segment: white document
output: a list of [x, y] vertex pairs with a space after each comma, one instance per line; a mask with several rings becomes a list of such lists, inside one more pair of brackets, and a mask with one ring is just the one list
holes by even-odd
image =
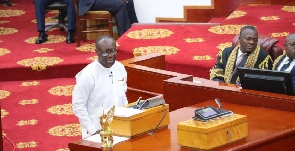
[[142, 110], [136, 109], [124, 107], [116, 107], [115, 110], [114, 116], [121, 117], [130, 117], [134, 115], [139, 114], [145, 112]]
[[[85, 139], [86, 140], [99, 143], [102, 143], [101, 140], [100, 134], [96, 134], [96, 135], [91, 136]], [[117, 143], [125, 141], [131, 139], [127, 137], [113, 136], [113, 141], [114, 139], [113, 145], [117, 144]]]

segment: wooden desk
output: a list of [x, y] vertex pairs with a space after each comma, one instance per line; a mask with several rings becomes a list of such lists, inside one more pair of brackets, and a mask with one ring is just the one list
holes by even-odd
[[[217, 149], [218, 150], [266, 150], [294, 150], [295, 132], [295, 112], [289, 112], [280, 110], [236, 104], [234, 103], [222, 102], [224, 108], [231, 110], [235, 113], [240, 114], [247, 115], [249, 135], [245, 139]], [[187, 151], [191, 149], [180, 147], [177, 142], [177, 123], [190, 119], [194, 114], [194, 110], [199, 107], [210, 105], [216, 106], [214, 100], [209, 100], [195, 105], [178, 109], [169, 113], [171, 121], [168, 129], [158, 131], [153, 135], [145, 135], [138, 137], [119, 143], [114, 146], [114, 151], [176, 151], [176, 150]], [[69, 143], [69, 149], [72, 151], [90, 151], [99, 150], [101, 144], [83, 140], [76, 141], [78, 142]]]
[[[3, 151], [3, 135], [0, 139], [0, 151]], [[0, 130], [2, 133], [2, 120], [0, 118]], [[0, 103], [0, 110], [1, 108], [1, 101]]]

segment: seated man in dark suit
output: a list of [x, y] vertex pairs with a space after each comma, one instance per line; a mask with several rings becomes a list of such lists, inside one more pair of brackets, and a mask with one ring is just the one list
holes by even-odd
[[286, 71], [290, 72], [292, 68], [295, 64], [295, 33], [288, 35], [286, 38], [284, 45], [285, 50], [285, 54], [284, 54], [280, 56], [274, 61], [273, 70]]
[[114, 13], [116, 16], [118, 27], [118, 35], [119, 37], [123, 35], [131, 26], [131, 24], [136, 23], [138, 23], [137, 17], [135, 12], [133, 0], [85, 0], [80, 0], [78, 1], [79, 9], [79, 15], [84, 15], [87, 11], [92, 10], [106, 10], [110, 12], [110, 13]]
[[[35, 5], [35, 12], [37, 23], [37, 29], [39, 33], [38, 39], [36, 40], [35, 44], [40, 44], [45, 42], [48, 40], [48, 36], [45, 31], [45, 15], [46, 7], [50, 4], [57, 0], [36, 0], [34, 1]], [[74, 38], [75, 22], [75, 12], [74, 5], [72, 0], [64, 0], [64, 1], [67, 6], [68, 25], [68, 31], [66, 39], [66, 43], [73, 43], [75, 42]]]
[[293, 66], [290, 72], [292, 78], [293, 90], [295, 93], [295, 66]]
[[237, 67], [245, 67], [252, 68], [267, 69], [272, 70], [272, 60], [270, 55], [264, 50], [257, 45], [258, 41], [258, 32], [256, 28], [252, 26], [245, 26], [240, 30], [239, 43], [236, 47], [229, 47], [219, 52], [217, 57], [217, 61], [213, 67], [210, 71], [210, 79], [216, 81], [220, 81], [234, 84], [239, 83], [239, 79], [237, 71]]

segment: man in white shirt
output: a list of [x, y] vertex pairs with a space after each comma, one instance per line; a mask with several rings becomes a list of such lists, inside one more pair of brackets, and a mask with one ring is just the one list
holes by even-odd
[[72, 100], [72, 107], [75, 114], [78, 118], [82, 128], [82, 138], [86, 138], [90, 136], [95, 134], [99, 134], [101, 127], [99, 118], [102, 114], [104, 110], [110, 109], [113, 105], [118, 106], [125, 106], [128, 102], [126, 95], [127, 87], [127, 73], [124, 66], [120, 62], [116, 61], [117, 54], [116, 43], [112, 36], [104, 35], [96, 40], [95, 44], [96, 48], [96, 52], [99, 59], [89, 64], [76, 75], [76, 84], [73, 91]]
[[285, 52], [284, 54], [280, 56], [274, 61], [273, 70], [285, 71], [290, 72], [294, 65], [295, 65], [295, 60], [294, 62], [295, 56], [295, 33], [291, 34], [290, 34], [287, 36], [284, 44]]

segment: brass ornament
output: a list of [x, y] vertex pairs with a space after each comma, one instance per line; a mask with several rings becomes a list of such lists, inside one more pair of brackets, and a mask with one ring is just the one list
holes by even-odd
[[52, 66], [61, 62], [63, 62], [63, 59], [62, 59], [58, 57], [34, 57], [36, 58], [31, 58], [18, 61], [17, 64], [22, 65], [26, 67], [30, 67], [33, 69], [31, 70], [39, 71], [46, 70], [47, 65], [48, 66]]
[[32, 50], [35, 52], [41, 53], [45, 53], [53, 51], [55, 49], [45, 48], [39, 48], [41, 49]]
[[[49, 35], [48, 37], [48, 41], [44, 42], [43, 44], [58, 43], [63, 42], [67, 39], [66, 38], [65, 36], [55, 35]], [[32, 37], [25, 40], [25, 42], [32, 44], [35, 44], [35, 40], [36, 41], [38, 37], [36, 36], [37, 37]]]
[[243, 11], [237, 10], [236, 10], [230, 14], [226, 19], [229, 19], [240, 18], [246, 15], [248, 13]]
[[283, 6], [283, 8], [281, 10], [288, 12], [290, 12], [294, 13], [295, 11], [295, 6]]
[[19, 149], [32, 148], [36, 148], [38, 146], [38, 142], [34, 141], [29, 141], [31, 142], [20, 142], [16, 144], [17, 148]]
[[165, 38], [170, 37], [173, 33], [174, 35], [174, 32], [170, 30], [166, 29], [141, 29], [143, 30], [138, 30], [132, 31], [127, 33], [127, 37], [134, 39], [154, 39]]
[[25, 81], [27, 82], [22, 82], [20, 86], [35, 86], [39, 85], [39, 82], [37, 81]]
[[238, 25], [231, 24], [227, 25], [223, 25], [213, 26], [208, 29], [209, 32], [219, 34], [237, 34], [239, 33], [241, 28], [245, 26], [246, 25]]
[[10, 96], [11, 92], [4, 90], [0, 90], [0, 98], [1, 100], [9, 96]]
[[93, 61], [98, 60], [98, 56], [95, 56], [87, 58], [87, 60], [92, 60]]
[[12, 34], [18, 32], [18, 30], [14, 28], [10, 28], [0, 27], [0, 35], [7, 35]]
[[53, 87], [47, 91], [50, 93], [50, 94], [60, 96], [71, 96], [72, 94], [73, 88], [74, 90], [74, 85], [68, 85], [64, 86], [57, 86]]
[[81, 136], [81, 128], [80, 124], [76, 123], [77, 124], [69, 124], [57, 126], [53, 127], [48, 130], [48, 133], [53, 136], [66, 136], [70, 137]]
[[29, 120], [24, 120], [18, 121], [17, 125], [20, 126], [26, 126], [31, 125], [35, 125], [39, 122], [37, 121], [39, 120], [33, 119]]
[[204, 42], [205, 41], [204, 38], [187, 38], [183, 40], [186, 42], [189, 43]]
[[56, 105], [51, 107], [47, 109], [47, 113], [48, 112], [52, 114], [61, 115], [72, 115], [74, 114], [72, 109], [72, 105], [70, 104], [64, 104], [62, 105]]
[[19, 101], [19, 104], [22, 105], [32, 105], [40, 103], [38, 101], [40, 100], [36, 99], [31, 99], [29, 100], [23, 100]]
[[0, 17], [7, 17], [20, 16], [24, 14], [25, 14], [25, 12], [21, 10], [18, 10], [9, 9], [5, 10], [0, 10]]
[[281, 37], [285, 37], [289, 35], [291, 33], [289, 32], [283, 32], [279, 33], [271, 33], [271, 37], [275, 37], [276, 38]]
[[141, 47], [135, 48], [133, 49], [133, 53], [134, 57], [142, 56], [145, 55], [157, 52], [158, 53], [162, 54], [169, 55], [175, 54], [179, 52], [179, 49], [175, 47], [171, 46], [148, 46], [146, 47]]
[[101, 141], [102, 142], [101, 146], [103, 150], [112, 150], [113, 146], [113, 137], [114, 133], [110, 126], [111, 122], [112, 123], [115, 110], [115, 106], [113, 106], [107, 113], [105, 116], [104, 111], [103, 109], [103, 114], [98, 118], [100, 118], [100, 122], [101, 126], [102, 129], [100, 133]]
[[193, 60], [199, 61], [202, 60], [212, 60], [213, 58], [213, 57], [209, 55], [205, 55], [203, 56], [193, 56]]
[[95, 52], [95, 44], [94, 43], [92, 44], [88, 44], [80, 45], [82, 46], [75, 48], [79, 51], [84, 52]]
[[264, 21], [275, 20], [279, 20], [280, 19], [279, 16], [262, 16], [260, 19]]
[[7, 117], [6, 116], [10, 113], [6, 111], [7, 110], [1, 109], [1, 118]]

